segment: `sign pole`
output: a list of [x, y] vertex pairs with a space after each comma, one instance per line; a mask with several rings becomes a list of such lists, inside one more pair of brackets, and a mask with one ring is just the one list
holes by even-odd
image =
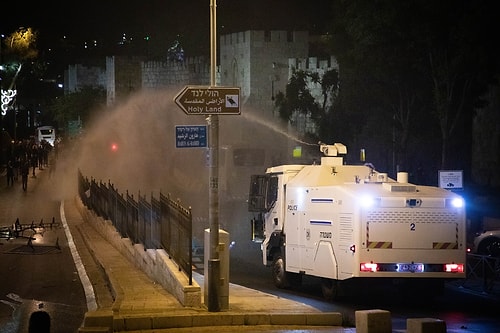
[[[219, 247], [219, 211], [218, 174], [219, 126], [218, 115], [212, 114], [207, 117], [207, 121], [209, 129], [209, 211], [210, 237], [210, 256], [208, 262], [208, 310], [212, 312], [219, 312], [221, 307], [220, 304], [220, 270]], [[210, 0], [210, 32], [211, 54], [211, 64], [210, 83], [212, 87], [216, 87], [216, 65], [217, 61], [216, 56], [216, 0]]]

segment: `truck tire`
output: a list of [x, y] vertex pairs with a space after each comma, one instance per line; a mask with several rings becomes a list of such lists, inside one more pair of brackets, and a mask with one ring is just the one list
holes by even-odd
[[282, 256], [280, 252], [275, 252], [273, 255], [272, 271], [273, 279], [275, 286], [282, 289], [285, 288], [289, 288], [290, 286], [290, 282], [289, 284], [287, 273], [285, 269], [285, 260], [283, 256]]
[[337, 299], [339, 295], [339, 281], [332, 279], [326, 278], [322, 278], [321, 285], [322, 294], [325, 299], [329, 301], [331, 301]]

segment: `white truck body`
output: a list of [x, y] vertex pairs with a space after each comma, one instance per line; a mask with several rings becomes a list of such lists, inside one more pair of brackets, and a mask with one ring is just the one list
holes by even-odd
[[284, 258], [283, 266], [286, 272], [310, 275], [339, 281], [359, 277], [402, 278], [465, 278], [466, 236], [465, 209], [462, 198], [454, 193], [437, 187], [419, 186], [407, 182], [403, 174], [403, 182], [398, 182], [366, 165], [344, 165], [341, 157], [322, 157], [321, 165], [285, 165], [268, 168], [260, 182], [265, 183], [267, 178], [274, 186], [267, 186], [265, 191], [259, 192], [268, 198], [258, 199], [268, 203], [264, 209], [251, 209], [252, 204], [257, 200], [250, 195], [249, 210], [261, 213], [260, 217], [263, 228], [262, 252], [264, 265], [272, 265], [278, 250]]
[[44, 140], [52, 146], [56, 145], [55, 144], [56, 138], [55, 128], [52, 126], [41, 126], [36, 129], [37, 134], [36, 135], [36, 141], [39, 145]]

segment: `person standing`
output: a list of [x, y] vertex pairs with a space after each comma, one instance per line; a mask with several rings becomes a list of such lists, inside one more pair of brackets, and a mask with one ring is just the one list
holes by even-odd
[[32, 177], [35, 178], [36, 178], [35, 170], [38, 166], [38, 147], [35, 143], [31, 148], [30, 155], [32, 171]]
[[14, 182], [14, 166], [12, 160], [9, 160], [7, 164], [7, 175], [6, 173], [7, 179], [7, 186], [13, 186]]
[[26, 191], [27, 189], [27, 185], [28, 177], [30, 169], [30, 164], [27, 158], [26, 160], [22, 161], [21, 164], [21, 168], [22, 184], [23, 190]]

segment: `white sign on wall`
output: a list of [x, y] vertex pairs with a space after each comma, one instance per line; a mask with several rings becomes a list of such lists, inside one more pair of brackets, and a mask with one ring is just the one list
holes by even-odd
[[463, 171], [461, 170], [440, 170], [439, 172], [438, 170], [438, 174], [439, 180], [438, 178], [440, 188], [452, 190], [462, 190], [463, 188]]

